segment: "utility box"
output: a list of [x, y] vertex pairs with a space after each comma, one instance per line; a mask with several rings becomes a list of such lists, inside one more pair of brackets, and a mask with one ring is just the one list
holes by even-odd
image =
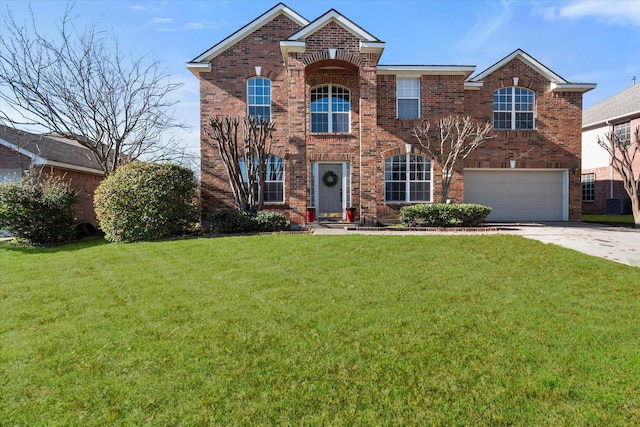
[[606, 201], [606, 213], [609, 214], [627, 215], [631, 214], [631, 200], [628, 198], [607, 198]]

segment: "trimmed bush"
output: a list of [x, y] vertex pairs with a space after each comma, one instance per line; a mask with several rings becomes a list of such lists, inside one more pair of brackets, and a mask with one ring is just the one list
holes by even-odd
[[73, 206], [77, 201], [77, 193], [60, 176], [49, 176], [44, 179], [38, 171], [30, 169], [18, 183], [0, 183], [0, 229], [5, 229], [17, 237], [28, 241], [34, 244], [47, 244], [67, 242], [73, 238], [75, 233], [73, 228], [75, 220]]
[[400, 219], [403, 225], [411, 227], [447, 227], [476, 226], [484, 221], [491, 211], [490, 207], [477, 204], [447, 204], [440, 203], [436, 204], [421, 204], [402, 207], [400, 211]]
[[265, 211], [261, 211], [256, 215], [255, 220], [258, 225], [258, 230], [268, 232], [277, 231], [285, 231], [288, 227], [288, 221], [285, 215], [281, 213]]
[[182, 234], [189, 230], [198, 219], [198, 212], [196, 202], [196, 183], [193, 172], [189, 169], [177, 165], [133, 162], [120, 167], [97, 187], [94, 199], [95, 210], [106, 239], [111, 242], [153, 240]]
[[208, 218], [211, 225], [211, 231], [224, 234], [243, 233], [260, 231], [265, 232], [282, 231], [287, 229], [288, 225], [288, 220], [284, 214], [275, 212], [261, 211], [256, 214], [250, 212], [233, 209], [224, 209], [212, 213]]

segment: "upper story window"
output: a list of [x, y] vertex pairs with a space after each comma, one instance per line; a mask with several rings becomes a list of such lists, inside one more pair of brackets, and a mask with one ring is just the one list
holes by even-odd
[[[284, 203], [284, 159], [274, 155], [268, 155], [266, 163], [266, 174], [264, 194], [264, 203]], [[248, 182], [248, 176], [246, 164], [244, 157], [240, 157], [238, 160], [238, 164], [241, 170], [242, 175], [245, 188], [247, 188]], [[254, 162], [255, 167], [257, 165], [257, 156]], [[256, 181], [256, 186], [260, 185]]]
[[256, 118], [259, 116], [267, 121], [271, 121], [271, 82], [269, 79], [262, 77], [256, 77], [248, 80], [247, 85], [247, 103], [248, 109], [247, 114]]
[[534, 129], [535, 93], [531, 90], [519, 87], [506, 87], [493, 92], [494, 129], [505, 130]]
[[402, 154], [385, 159], [384, 169], [385, 173], [385, 202], [427, 202], [431, 201], [431, 161], [429, 158], [415, 154]]
[[613, 131], [617, 136], [620, 144], [625, 146], [629, 146], [631, 142], [631, 132], [630, 121], [625, 122], [613, 125]]
[[420, 102], [420, 78], [397, 78], [396, 82], [397, 102], [397, 118], [402, 119], [415, 119], [420, 117], [420, 110], [419, 106]]
[[314, 87], [311, 91], [311, 132], [326, 133], [348, 133], [350, 129], [350, 90], [341, 86], [329, 85]]

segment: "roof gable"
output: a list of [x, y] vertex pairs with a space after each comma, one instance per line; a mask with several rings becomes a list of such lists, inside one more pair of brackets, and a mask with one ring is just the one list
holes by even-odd
[[480, 81], [513, 60], [517, 58], [546, 78], [550, 81], [556, 83], [569, 83], [563, 78], [555, 73], [521, 49], [518, 49], [494, 64], [471, 79], [471, 81], [476, 82]]
[[551, 92], [579, 92], [583, 93], [595, 88], [597, 84], [587, 83], [571, 83], [545, 66], [523, 50], [517, 49], [506, 57], [497, 62], [468, 81], [469, 88], [475, 85], [481, 84], [483, 79], [510, 62], [517, 58], [551, 82]]
[[334, 9], [332, 9], [327, 12], [292, 35], [286, 40], [280, 42], [281, 51], [285, 62], [287, 61], [287, 54], [290, 52], [304, 52], [306, 48], [305, 39], [331, 22], [335, 23], [358, 39], [360, 42], [360, 51], [364, 53], [374, 53], [381, 55], [384, 49], [385, 43], [380, 40], [346, 17]]
[[331, 9], [316, 19], [288, 38], [288, 41], [302, 41], [315, 32], [330, 22], [334, 22], [352, 34], [362, 42], [380, 43], [381, 41], [377, 38], [334, 9]]
[[195, 58], [186, 65], [192, 72], [197, 73], [197, 71], [208, 71], [204, 68], [210, 68], [209, 62], [215, 57], [231, 46], [235, 44], [267, 23], [279, 16], [284, 15], [301, 26], [306, 26], [310, 23], [306, 19], [282, 3], [278, 4], [215, 45]]

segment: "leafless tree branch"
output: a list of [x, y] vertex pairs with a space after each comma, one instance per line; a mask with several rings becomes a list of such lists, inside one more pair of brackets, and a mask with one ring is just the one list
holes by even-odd
[[173, 161], [184, 156], [186, 150], [166, 135], [169, 130], [186, 127], [173, 119], [173, 107], [178, 103], [169, 96], [182, 85], [172, 82], [167, 70], [162, 68], [160, 63], [144, 57], [136, 59], [124, 54], [115, 38], [109, 38], [93, 24], [81, 32], [75, 27], [72, 7], [68, 7], [60, 21], [56, 41], [39, 34], [33, 13], [29, 25], [19, 25], [9, 10], [2, 20], [3, 35], [0, 39], [0, 99], [22, 118], [10, 120], [17, 125], [36, 125], [75, 141], [91, 150], [106, 175], [113, 172], [119, 165], [137, 159], [149, 161]]
[[599, 135], [597, 139], [598, 144], [606, 150], [610, 157], [610, 163], [613, 169], [621, 178], [625, 189], [631, 200], [632, 211], [634, 218], [635, 227], [640, 229], [640, 202], [639, 198], [640, 175], [640, 171], [634, 169], [634, 161], [640, 150], [640, 127], [636, 127], [631, 140], [628, 145], [624, 143], [616, 132], [612, 131], [606, 133], [603, 140]]
[[412, 134], [427, 152], [440, 166], [442, 170], [442, 186], [441, 203], [446, 202], [449, 197], [450, 186], [457, 161], [465, 158], [486, 140], [493, 138], [492, 131], [492, 124], [488, 122], [482, 123], [476, 122], [470, 117], [449, 116], [437, 121], [435, 129], [431, 131], [431, 124], [427, 121], [421, 123], [412, 130]]

